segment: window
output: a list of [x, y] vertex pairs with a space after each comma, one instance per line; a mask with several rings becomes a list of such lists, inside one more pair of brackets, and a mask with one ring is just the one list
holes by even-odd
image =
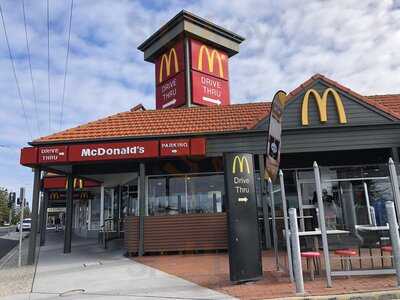
[[224, 179], [223, 174], [205, 174], [201, 175], [168, 176], [148, 177], [148, 215], [169, 215], [184, 214], [207, 213], [215, 213], [225, 211], [223, 202], [224, 190]]

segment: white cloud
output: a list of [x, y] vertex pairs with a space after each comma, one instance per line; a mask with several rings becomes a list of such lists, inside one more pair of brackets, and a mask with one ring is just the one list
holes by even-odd
[[[246, 38], [238, 55], [230, 60], [232, 102], [250, 101], [270, 99], [276, 89], [291, 90], [317, 72], [322, 73], [363, 94], [398, 93], [400, 84], [400, 8], [398, 1], [297, 1], [293, 0], [281, 1], [231, 1], [142, 1], [94, 1], [75, 1], [72, 30], [70, 61], [65, 102], [63, 129], [120, 111], [124, 111], [139, 103], [143, 103], [147, 107], [154, 107], [154, 66], [143, 61], [143, 55], [136, 48], [142, 41], [182, 9], [186, 9], [240, 34]], [[42, 132], [37, 131], [29, 72], [26, 57], [25, 35], [20, 1], [9, 0], [2, 3], [12, 48], [17, 57], [16, 64], [28, 114], [32, 118], [30, 127], [36, 136], [47, 134], [48, 121], [47, 74], [47, 37], [45, 1], [26, 1], [28, 29], [38, 99], [39, 121]], [[4, 35], [0, 32], [0, 91], [1, 111], [0, 144], [10, 145], [8, 150], [0, 150], [0, 184], [13, 189], [32, 180], [31, 171], [19, 166], [19, 148], [29, 140], [11, 71]], [[58, 130], [66, 46], [69, 1], [51, 1], [51, 87], [52, 129]]]

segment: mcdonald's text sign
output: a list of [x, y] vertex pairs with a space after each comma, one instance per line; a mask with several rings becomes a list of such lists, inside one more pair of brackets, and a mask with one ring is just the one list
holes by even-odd
[[156, 100], [156, 109], [171, 108], [181, 106], [186, 103], [185, 80], [184, 72], [185, 68], [184, 59], [183, 41], [181, 39], [169, 48], [157, 58], [155, 62]]

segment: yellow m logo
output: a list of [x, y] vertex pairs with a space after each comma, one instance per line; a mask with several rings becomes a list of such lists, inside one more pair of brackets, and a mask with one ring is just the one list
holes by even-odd
[[207, 46], [203, 45], [200, 48], [199, 52], [198, 63], [198, 70], [202, 71], [203, 67], [203, 54], [205, 51], [208, 62], [208, 68], [209, 72], [213, 73], [214, 69], [214, 59], [217, 59], [218, 62], [219, 72], [220, 77], [224, 77], [222, 61], [222, 59], [220, 54], [217, 50], [213, 49], [210, 54], [210, 51]]
[[237, 156], [236, 155], [233, 161], [232, 172], [232, 174], [235, 174], [237, 169], [236, 167], [238, 162], [239, 166], [239, 169], [240, 173], [243, 173], [246, 166], [247, 173], [250, 174], [250, 169], [248, 161], [246, 157], [242, 156], [243, 157]]
[[309, 89], [306, 93], [303, 99], [302, 108], [302, 125], [304, 126], [309, 125], [309, 120], [308, 111], [309, 101], [310, 95], [313, 95], [316, 101], [319, 112], [320, 120], [322, 123], [327, 122], [327, 102], [329, 94], [331, 94], [335, 101], [336, 106], [340, 124], [346, 124], [347, 120], [346, 115], [342, 101], [338, 93], [333, 88], [329, 88], [324, 91], [322, 98], [318, 92], [313, 89]]
[[162, 60], [161, 58], [159, 77], [159, 82], [162, 82], [163, 78], [163, 68], [165, 63], [166, 73], [166, 77], [170, 76], [171, 72], [171, 61], [173, 57], [174, 61], [174, 67], [175, 73], [178, 73], [179, 72], [179, 68], [177, 54], [175, 50], [175, 48], [171, 48], [168, 55], [168, 57], [166, 53], [165, 52], [162, 56]]
[[[82, 179], [78, 179], [74, 178], [73, 185], [74, 188], [77, 188], [77, 183], [79, 184], [78, 188], [82, 189], [83, 187], [83, 181]], [[66, 183], [65, 189], [69, 188], [68, 187], [68, 180]]]
[[51, 192], [49, 196], [49, 200], [59, 200], [60, 198], [60, 196], [58, 192]]

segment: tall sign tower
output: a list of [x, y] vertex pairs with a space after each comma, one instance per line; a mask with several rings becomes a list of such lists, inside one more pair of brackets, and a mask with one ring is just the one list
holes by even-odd
[[240, 43], [245, 39], [238, 35], [186, 11], [181, 11], [139, 46], [138, 49], [144, 52], [144, 60], [155, 64], [156, 108], [160, 109], [175, 108], [185, 106], [201, 106], [224, 105], [230, 104], [229, 81], [229, 58], [238, 53]]

